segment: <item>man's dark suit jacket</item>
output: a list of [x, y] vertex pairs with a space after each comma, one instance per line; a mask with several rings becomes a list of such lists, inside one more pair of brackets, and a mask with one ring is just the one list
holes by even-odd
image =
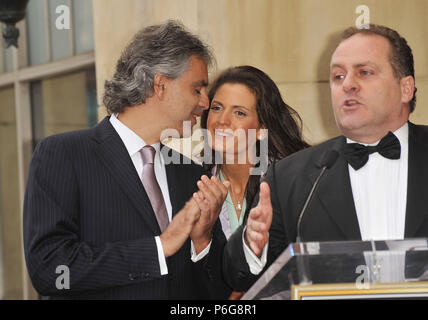
[[[269, 234], [268, 258], [267, 267], [285, 250], [289, 243], [296, 241], [298, 218], [314, 182], [320, 173], [323, 161], [330, 150], [338, 150], [339, 157], [331, 168], [327, 170], [321, 179], [304, 216], [301, 223], [301, 233], [302, 241], [334, 241], [361, 240], [361, 236], [353, 198], [347, 162], [342, 155], [342, 149], [346, 142], [345, 137], [340, 136], [318, 145], [296, 153], [280, 161], [270, 168], [266, 176], [266, 180], [271, 188], [271, 198], [273, 209], [273, 219]], [[409, 122], [408, 189], [405, 228], [405, 238], [428, 237], [428, 126], [415, 125]], [[225, 249], [224, 264], [224, 271], [227, 282], [236, 290], [247, 290], [257, 278], [250, 273], [242, 248], [242, 236], [243, 226], [230, 237]], [[253, 206], [258, 204], [258, 196], [254, 201]]]
[[[209, 255], [196, 264], [191, 261], [190, 238], [178, 252], [167, 259], [168, 275], [161, 276], [155, 237], [161, 233], [147, 195], [123, 142], [107, 118], [91, 129], [50, 136], [39, 143], [32, 157], [24, 205], [24, 247], [27, 266], [33, 285], [40, 294], [52, 298], [79, 299], [192, 299], [225, 298], [230, 293], [222, 291], [224, 287], [218, 285], [221, 271], [221, 254], [225, 240], [218, 222], [213, 233], [213, 239]], [[166, 171], [173, 215], [181, 210], [197, 189], [196, 183], [205, 172], [201, 166], [194, 164], [183, 164], [183, 156], [176, 154], [181, 160], [180, 164], [166, 164]], [[70, 273], [70, 289], [57, 290], [56, 281], [64, 272], [56, 273], [56, 268], [61, 265], [68, 266]]]

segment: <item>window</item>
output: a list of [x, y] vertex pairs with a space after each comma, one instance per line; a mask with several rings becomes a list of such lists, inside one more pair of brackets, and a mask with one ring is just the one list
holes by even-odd
[[0, 146], [1, 150], [0, 155], [0, 299], [37, 298], [26, 273], [25, 263], [23, 257], [21, 214], [29, 162], [35, 145], [44, 137], [56, 133], [90, 127], [97, 123], [97, 102], [96, 97], [92, 2], [88, 0], [33, 0], [28, 3], [26, 19], [16, 26], [20, 29], [19, 48], [4, 48], [4, 40], [0, 41]]
[[[29, 65], [38, 65], [53, 61], [59, 60], [79, 54], [93, 51], [94, 47], [92, 13], [92, 2], [87, 0], [39, 0], [37, 1], [30, 1], [27, 10], [27, 23], [28, 47]], [[58, 28], [57, 23], [58, 22], [61, 28]], [[64, 8], [66, 11], [60, 10]], [[69, 28], [67, 29], [67, 23]]]
[[42, 80], [33, 81], [30, 86], [31, 94], [32, 120], [33, 136], [34, 146], [42, 139], [46, 136], [68, 131], [83, 129], [94, 126], [97, 122], [97, 106], [95, 90], [95, 69], [89, 69], [84, 71], [75, 72]]

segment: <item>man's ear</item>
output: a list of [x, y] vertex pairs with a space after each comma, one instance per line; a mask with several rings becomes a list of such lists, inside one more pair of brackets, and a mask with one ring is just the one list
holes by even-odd
[[411, 76], [407, 76], [400, 79], [400, 85], [401, 89], [402, 101], [403, 103], [407, 103], [410, 102], [413, 97], [415, 88], [415, 81], [413, 77]]
[[159, 74], [155, 74], [154, 79], [154, 86], [153, 91], [154, 89], [154, 93], [159, 99], [163, 99], [165, 93], [167, 78]]

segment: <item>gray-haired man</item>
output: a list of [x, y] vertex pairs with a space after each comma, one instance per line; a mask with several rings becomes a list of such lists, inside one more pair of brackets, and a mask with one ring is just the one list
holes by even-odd
[[[178, 22], [168, 21], [167, 23], [148, 27], [138, 33], [122, 54], [112, 79], [105, 84], [104, 103], [111, 115], [92, 129], [51, 136], [42, 141], [35, 150], [30, 168], [24, 210], [24, 239], [26, 262], [33, 283], [39, 294], [55, 298], [102, 299], [179, 299], [226, 298], [230, 290], [221, 284], [220, 258], [224, 240], [217, 231], [217, 217], [228, 188], [215, 178], [207, 179], [202, 168], [180, 155], [172, 156], [180, 163], [166, 163], [164, 155], [175, 151], [160, 152], [164, 147], [160, 142], [162, 131], [173, 128], [183, 135], [183, 121], [194, 123], [208, 105], [206, 90], [208, 80], [207, 68], [212, 62], [211, 52], [198, 38], [187, 31]], [[64, 264], [70, 270], [70, 285], [68, 290], [60, 290], [56, 285], [56, 267]]]

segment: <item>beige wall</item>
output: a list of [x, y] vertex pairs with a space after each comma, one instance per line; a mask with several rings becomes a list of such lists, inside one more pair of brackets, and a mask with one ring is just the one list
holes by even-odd
[[[285, 100], [299, 112], [304, 122], [304, 135], [311, 143], [316, 143], [338, 134], [330, 104], [330, 93], [328, 81], [330, 56], [337, 43], [338, 36], [343, 29], [354, 24], [359, 14], [355, 13], [356, 8], [363, 1], [351, 0], [156, 0], [133, 0], [121, 1], [119, 6], [117, 0], [94, 0], [94, 22], [98, 99], [100, 106], [104, 81], [113, 75], [116, 61], [125, 45], [136, 31], [145, 26], [172, 18], [181, 20], [189, 29], [199, 34], [214, 50], [217, 60], [217, 71], [232, 65], [250, 64], [262, 69], [271, 76], [280, 88]], [[368, 0], [363, 2], [370, 8], [370, 22], [386, 25], [399, 31], [408, 41], [413, 50], [415, 59], [416, 79], [418, 90], [418, 106], [410, 119], [416, 123], [428, 124], [428, 0]], [[100, 119], [107, 113], [101, 105], [99, 112]]]

